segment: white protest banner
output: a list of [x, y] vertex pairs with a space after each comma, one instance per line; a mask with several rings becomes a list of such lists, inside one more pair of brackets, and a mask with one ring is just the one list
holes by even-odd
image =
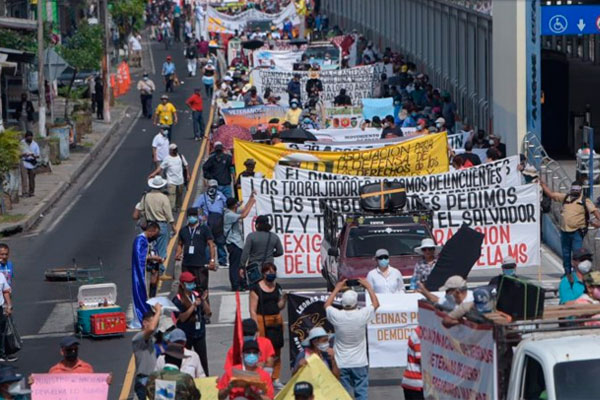
[[330, 142], [306, 142], [302, 144], [300, 143], [284, 143], [285, 147], [291, 149], [309, 151], [350, 151], [363, 150], [383, 147], [389, 145], [393, 145], [407, 140], [414, 139], [411, 137], [401, 137], [399, 138], [385, 139], [369, 141]]
[[[436, 192], [478, 190], [486, 188], [516, 186], [521, 185], [521, 177], [517, 169], [519, 162], [519, 156], [512, 156], [504, 159], [461, 170], [440, 174], [435, 174], [423, 176], [399, 177], [386, 177], [387, 180], [402, 182], [406, 188], [408, 193], [414, 194]], [[353, 175], [334, 174], [297, 168], [281, 165], [276, 165], [273, 179], [282, 180], [314, 181], [331, 180], [362, 180], [369, 179], [373, 182], [379, 182], [378, 177], [364, 177]]]
[[274, 51], [276, 50], [257, 50], [252, 53], [253, 55], [254, 67], [274, 67], [279, 70], [288, 71], [293, 71], [294, 62], [295, 63], [299, 61], [303, 53], [302, 51], [284, 50]]
[[[464, 146], [468, 139], [470, 135], [470, 132], [466, 132], [462, 131], [456, 134], [448, 135], [448, 142], [452, 149], [464, 149]], [[484, 161], [486, 160], [481, 160]]]
[[255, 20], [270, 20], [272, 24], [281, 29], [286, 18], [290, 19], [294, 25], [298, 25], [300, 21], [295, 8], [294, 3], [290, 2], [290, 4], [277, 14], [268, 14], [257, 10], [253, 8], [238, 14], [231, 15], [217, 11], [213, 6], [208, 6], [205, 18], [205, 25], [208, 32], [227, 33], [234, 34], [236, 30], [239, 32], [243, 32], [248, 22]]
[[381, 129], [377, 128], [365, 128], [364, 130], [360, 128], [353, 128], [341, 129], [331, 128], [329, 129], [323, 129], [317, 130], [309, 129], [310, 132], [317, 137], [318, 141], [325, 141], [336, 142], [341, 141], [345, 142], [350, 141], [369, 141], [381, 139]]
[[496, 348], [493, 336], [493, 327], [489, 325], [477, 324], [467, 321], [449, 329], [442, 325], [443, 313], [437, 310], [431, 305], [423, 301], [419, 303], [418, 319], [421, 332], [421, 360], [424, 388], [424, 398], [429, 399], [461, 400], [466, 399], [491, 400], [497, 399], [497, 383]]
[[[362, 66], [340, 70], [325, 70], [319, 72], [319, 78], [322, 82], [324, 91], [321, 94], [321, 99], [328, 105], [332, 104], [334, 99], [339, 93], [340, 89], [346, 89], [347, 94], [353, 99], [369, 98], [374, 97], [375, 88], [379, 86], [383, 64], [380, 63], [366, 66]], [[308, 97], [305, 90], [306, 86], [306, 82], [309, 78], [309, 71], [288, 71], [276, 70], [258, 69], [251, 72], [252, 82], [259, 93], [263, 93], [267, 87], [271, 88], [273, 94], [282, 98], [281, 103], [287, 105], [288, 99], [287, 86], [295, 73], [300, 74], [301, 96], [304, 102]]]

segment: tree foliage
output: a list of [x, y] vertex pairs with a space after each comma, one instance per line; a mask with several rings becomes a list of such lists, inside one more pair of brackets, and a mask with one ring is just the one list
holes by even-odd
[[126, 36], [134, 30], [138, 31], [142, 29], [144, 24], [143, 18], [145, 9], [145, 4], [144, 0], [111, 0], [109, 4], [110, 11], [113, 21], [118, 26], [122, 38]]
[[58, 51], [69, 65], [78, 70], [98, 70], [100, 69], [103, 52], [103, 35], [102, 28], [98, 25], [90, 25], [84, 22], [78, 28], [74, 35], [67, 39], [64, 44], [57, 46]]
[[20, 132], [13, 129], [7, 129], [0, 133], [0, 180], [5, 173], [18, 166], [20, 155]]

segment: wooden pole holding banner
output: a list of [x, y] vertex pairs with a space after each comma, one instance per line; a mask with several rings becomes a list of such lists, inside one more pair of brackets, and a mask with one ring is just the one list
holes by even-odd
[[37, 56], [38, 62], [38, 124], [39, 134], [42, 138], [46, 136], [46, 132], [45, 128], [46, 122], [45, 86], [44, 69], [44, 37], [43, 14], [44, 10], [43, 5], [46, 3], [41, 0], [37, 0], [37, 32], [38, 52]]

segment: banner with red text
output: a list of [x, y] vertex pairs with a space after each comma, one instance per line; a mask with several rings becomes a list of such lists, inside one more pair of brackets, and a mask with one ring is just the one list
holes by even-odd
[[497, 398], [497, 382], [496, 351], [493, 335], [492, 325], [477, 324], [467, 321], [449, 329], [445, 328], [442, 324], [443, 313], [435, 309], [430, 303], [419, 301], [418, 321], [421, 331], [421, 360], [425, 398], [439, 400], [462, 400], [466, 399], [493, 400]]

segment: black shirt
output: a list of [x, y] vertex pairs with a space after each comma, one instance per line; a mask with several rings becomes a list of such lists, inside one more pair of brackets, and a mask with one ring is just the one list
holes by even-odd
[[480, 165], [481, 163], [481, 161], [478, 155], [477, 154], [465, 152], [465, 153], [460, 154], [460, 157], [464, 159], [465, 161], [468, 160], [474, 165], [472, 166]]
[[[186, 226], [181, 229], [179, 233], [179, 240], [183, 245], [183, 260], [182, 265], [192, 267], [203, 267], [208, 264], [207, 250], [208, 242], [209, 240], [213, 240], [213, 236], [208, 226], [203, 224], [192, 228], [190, 226]], [[190, 251], [190, 247], [192, 247], [193, 252]]]
[[231, 155], [223, 153], [219, 154], [215, 153], [210, 156], [203, 166], [204, 178], [208, 180], [213, 179], [217, 180], [217, 181], [220, 186], [229, 185], [231, 182], [231, 177], [232, 159]]
[[257, 294], [259, 299], [257, 307], [257, 314], [264, 315], [274, 315], [279, 314], [280, 310], [277, 304], [282, 294], [282, 289], [279, 284], [276, 284], [274, 292], [266, 292], [261, 288], [259, 284], [256, 284], [252, 290]]
[[334, 105], [337, 106], [351, 106], [352, 104], [351, 98], [347, 95], [339, 95], [334, 98]]
[[[204, 314], [202, 305], [199, 305], [186, 321], [177, 321], [176, 326], [180, 329], [185, 332], [188, 343], [189, 342], [194, 339], [204, 336], [205, 332], [205, 325]], [[174, 313], [176, 318], [178, 317], [180, 313], [187, 311], [187, 307], [185, 307], [178, 295], [172, 299], [173, 303], [180, 311]], [[200, 295], [198, 292], [192, 292], [191, 301], [192, 302]]]
[[388, 127], [387, 127], [382, 130], [381, 139], [385, 139], [386, 135], [391, 134], [401, 137], [404, 135], [400, 126], [397, 125], [392, 128]]

